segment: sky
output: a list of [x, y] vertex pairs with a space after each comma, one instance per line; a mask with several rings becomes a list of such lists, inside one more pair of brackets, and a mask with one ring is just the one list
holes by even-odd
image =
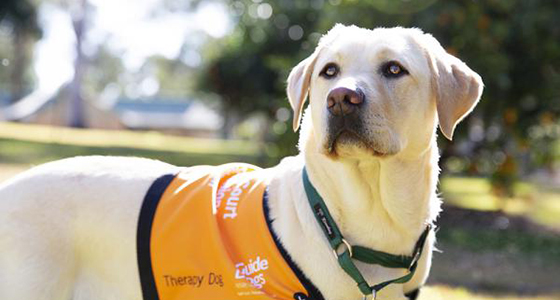
[[[91, 21], [82, 50], [87, 54], [93, 54], [100, 44], [105, 44], [110, 50], [120, 55], [126, 68], [133, 71], [139, 68], [147, 57], [154, 55], [161, 55], [167, 58], [177, 58], [185, 41], [194, 46], [200, 46], [201, 40], [192, 38], [195, 31], [202, 31], [214, 38], [223, 37], [233, 29], [233, 22], [229, 16], [228, 8], [220, 1], [203, 1], [196, 12], [168, 12], [158, 9], [162, 0], [134, 0], [133, 6], [131, 0], [88, 0], [94, 9], [90, 17]], [[70, 16], [67, 9], [53, 4], [43, 2], [39, 8], [39, 21], [43, 29], [43, 37], [36, 45], [34, 63], [34, 68], [37, 75], [39, 89], [49, 91], [56, 89], [72, 78], [75, 53], [75, 39]], [[197, 55], [191, 51], [184, 58], [188, 64], [196, 64]]]

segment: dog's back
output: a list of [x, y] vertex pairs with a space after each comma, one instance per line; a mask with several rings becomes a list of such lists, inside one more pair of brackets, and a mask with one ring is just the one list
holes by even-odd
[[[136, 262], [135, 234], [137, 219], [144, 194], [154, 180], [163, 174], [173, 172], [175, 167], [161, 162], [145, 159], [109, 157], [79, 157], [46, 164], [27, 171], [0, 185], [0, 299], [8, 300], [75, 299], [141, 299]], [[116, 249], [115, 244], [124, 245]]]

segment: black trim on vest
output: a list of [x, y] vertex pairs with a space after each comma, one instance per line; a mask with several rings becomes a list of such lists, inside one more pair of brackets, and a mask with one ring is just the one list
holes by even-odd
[[155, 180], [148, 190], [144, 199], [139, 216], [137, 231], [137, 253], [139, 272], [143, 298], [145, 300], [159, 300], [152, 267], [150, 246], [151, 236], [151, 232], [153, 221], [158, 204], [163, 194], [176, 175], [174, 174], [168, 174], [162, 176]]
[[324, 300], [324, 298], [320, 291], [316, 288], [314, 284], [307, 278], [291, 258], [279, 240], [272, 227], [272, 223], [274, 220], [270, 218], [269, 212], [268, 201], [268, 187], [263, 194], [263, 211], [269, 231], [279, 251], [283, 257], [286, 262], [307, 291], [310, 300]]
[[410, 300], [416, 300], [418, 298], [420, 290], [420, 288], [418, 288], [404, 295]]

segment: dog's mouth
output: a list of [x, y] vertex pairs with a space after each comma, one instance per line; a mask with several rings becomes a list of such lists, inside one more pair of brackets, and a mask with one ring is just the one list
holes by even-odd
[[371, 141], [358, 132], [344, 127], [334, 133], [329, 134], [329, 137], [326, 144], [326, 149], [328, 155], [335, 158], [339, 156], [338, 150], [339, 146], [345, 145], [346, 146], [351, 146], [365, 150], [372, 153], [375, 157], [381, 157], [386, 154], [378, 151]]

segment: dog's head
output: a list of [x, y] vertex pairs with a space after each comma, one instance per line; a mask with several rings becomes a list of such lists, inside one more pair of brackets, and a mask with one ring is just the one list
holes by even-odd
[[298, 129], [305, 100], [309, 96], [310, 104], [308, 116], [312, 132], [319, 151], [333, 158], [345, 157], [350, 158], [379, 157], [420, 153], [427, 149], [433, 140], [437, 122], [444, 136], [451, 140], [456, 125], [473, 109], [480, 97], [483, 85], [480, 76], [455, 57], [447, 53], [433, 37], [417, 29], [394, 28], [369, 30], [351, 26], [337, 25], [322, 38], [313, 54], [298, 64], [289, 74], [287, 91], [289, 100], [294, 112], [294, 130]]

